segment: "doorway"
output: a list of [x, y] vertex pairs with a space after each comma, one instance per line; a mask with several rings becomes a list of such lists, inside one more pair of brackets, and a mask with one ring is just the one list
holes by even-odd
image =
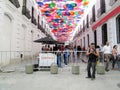
[[107, 30], [107, 24], [104, 24], [102, 27], [102, 43], [104, 46], [107, 40], [108, 42]]

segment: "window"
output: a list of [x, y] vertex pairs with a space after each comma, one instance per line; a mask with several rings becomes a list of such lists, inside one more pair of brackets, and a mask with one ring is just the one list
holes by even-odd
[[32, 16], [31, 21], [33, 24], [34, 18], [34, 8], [32, 6]]
[[85, 32], [85, 21], [83, 21], [83, 32]]
[[87, 23], [86, 25], [88, 29], [89, 27], [89, 15], [87, 15], [87, 21], [86, 19]]
[[80, 41], [81, 43], [81, 47], [82, 45], [82, 39]]
[[102, 27], [102, 43], [104, 46], [107, 40], [108, 42], [107, 35], [107, 24], [104, 24]]
[[17, 8], [21, 7], [20, 6], [20, 5], [18, 0], [8, 0]]
[[95, 29], [94, 34], [94, 38], [95, 48], [97, 45], [97, 31]]
[[43, 26], [43, 21], [41, 21], [41, 25]]
[[37, 25], [36, 18], [35, 20], [34, 13], [34, 7], [32, 7], [32, 15], [31, 22], [36, 25]]
[[85, 41], [85, 37], [83, 37], [84, 43], [83, 50], [85, 50], [85, 44], [86, 46]]
[[22, 13], [24, 15], [29, 19], [31, 18], [30, 11], [27, 9], [26, 4], [26, 0], [23, 0]]
[[96, 18], [95, 13], [95, 4], [92, 9], [92, 19], [94, 23], [96, 21], [95, 16]]
[[87, 42], [89, 48], [89, 34], [87, 34], [87, 38], [88, 44]]
[[118, 15], [116, 19], [116, 27], [117, 39], [117, 43], [120, 43], [120, 15]]
[[100, 2], [101, 14], [105, 13], [106, 11], [105, 0], [100, 0]]
[[38, 14], [38, 29], [40, 29], [40, 25], [39, 20], [40, 19]]
[[28, 1], [24, 0], [23, 1], [23, 6], [27, 7], [26, 6], [26, 2]]

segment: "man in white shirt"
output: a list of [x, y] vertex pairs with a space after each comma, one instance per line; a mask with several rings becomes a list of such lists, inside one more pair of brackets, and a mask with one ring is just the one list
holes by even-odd
[[110, 70], [108, 69], [109, 67], [109, 62], [111, 57], [112, 51], [111, 53], [112, 49], [111, 46], [110, 46], [108, 41], [107, 41], [105, 46], [103, 47], [102, 52], [103, 50], [104, 57], [106, 60], [106, 65], [105, 70], [108, 71]]

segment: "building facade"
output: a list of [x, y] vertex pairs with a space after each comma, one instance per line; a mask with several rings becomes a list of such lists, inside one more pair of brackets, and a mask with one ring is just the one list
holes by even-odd
[[[42, 37], [46, 36], [44, 32], [45, 32], [42, 27], [44, 24], [44, 20], [39, 11], [36, 5], [35, 4], [34, 0], [0, 0], [0, 65], [3, 66], [11, 63], [15, 63], [16, 61], [20, 61], [21, 58], [27, 59], [31, 58], [39, 52], [40, 52], [41, 48], [41, 44], [39, 43], [34, 43], [33, 41]], [[21, 55], [22, 52], [22, 57]]]
[[[120, 50], [120, 0], [96, 0], [96, 2], [94, 6], [93, 6], [91, 10], [86, 17], [85, 16], [81, 24], [79, 25], [78, 30], [74, 39], [74, 41], [76, 45], [80, 45], [81, 47], [85, 47], [86, 50], [88, 48], [90, 43], [94, 42], [97, 45], [95, 46], [99, 45], [101, 47], [106, 44], [104, 43], [107, 41], [109, 41], [111, 46], [116, 45], [114, 44], [118, 45], [118, 50]], [[119, 52], [120, 54], [120, 51]]]

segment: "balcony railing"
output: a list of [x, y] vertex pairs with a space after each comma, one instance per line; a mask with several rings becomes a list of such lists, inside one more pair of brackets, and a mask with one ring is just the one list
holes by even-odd
[[32, 60], [33, 59], [33, 55], [31, 51], [0, 51], [0, 67], [3, 67], [10, 64], [15, 64], [21, 62], [25, 60]]

